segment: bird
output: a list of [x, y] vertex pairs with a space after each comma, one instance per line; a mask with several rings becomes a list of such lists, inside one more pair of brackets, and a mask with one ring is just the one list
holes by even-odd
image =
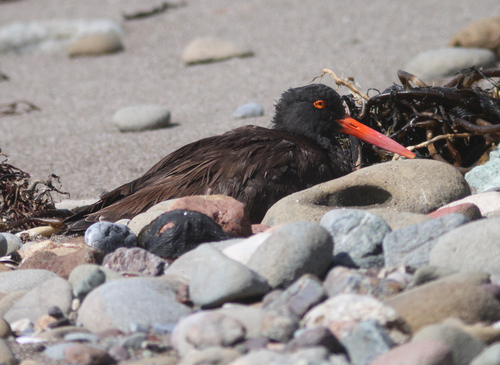
[[275, 105], [275, 113], [268, 128], [252, 125], [243, 126], [219, 135], [208, 137], [188, 144], [169, 154], [149, 169], [144, 175], [105, 194], [97, 202], [82, 209], [64, 221], [69, 233], [83, 232], [93, 223], [101, 221], [113, 222], [125, 218], [132, 218], [162, 201], [183, 196], [220, 194], [230, 196], [245, 204], [252, 223], [260, 223], [268, 209], [281, 198], [296, 192], [345, 175], [354, 170], [338, 140], [339, 133], [346, 133], [384, 149], [409, 158], [414, 158], [415, 154], [393, 140], [355, 120], [347, 114], [341, 96], [332, 88], [323, 84], [310, 84], [305, 86], [287, 89]]

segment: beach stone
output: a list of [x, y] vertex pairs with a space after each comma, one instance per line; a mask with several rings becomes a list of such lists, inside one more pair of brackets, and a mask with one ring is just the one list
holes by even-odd
[[203, 307], [216, 307], [228, 301], [234, 301], [250, 297], [261, 296], [269, 291], [270, 287], [263, 277], [249, 269], [244, 265], [229, 258], [216, 249], [208, 245], [203, 245], [196, 249], [203, 258], [194, 265], [190, 275], [189, 295], [194, 304]]
[[138, 245], [152, 253], [166, 259], [173, 259], [177, 258], [186, 252], [195, 248], [201, 243], [225, 240], [233, 237], [222, 230], [221, 226], [204, 214], [197, 212], [185, 210], [173, 210], [162, 214], [152, 221], [148, 226], [144, 227], [138, 236]]
[[19, 269], [45, 269], [53, 272], [66, 280], [74, 268], [80, 265], [85, 264], [101, 263], [103, 259], [103, 255], [102, 251], [87, 246], [79, 248], [77, 251], [60, 256], [53, 252], [49, 251], [43, 251], [37, 252], [27, 258], [19, 265]]
[[459, 319], [455, 318], [448, 318], [441, 323], [443, 324], [456, 327], [471, 335], [487, 344], [491, 344], [500, 341], [500, 329], [494, 327], [484, 323], [477, 323], [472, 325], [468, 325]]
[[405, 288], [405, 284], [399, 284], [392, 280], [380, 279], [375, 276], [371, 276], [359, 271], [340, 266], [338, 266], [331, 269], [328, 273], [323, 283], [324, 288], [329, 297], [334, 297], [337, 295], [345, 293], [365, 295], [370, 295], [380, 300], [384, 300], [396, 294]]
[[425, 83], [441, 77], [453, 76], [458, 72], [464, 69], [472, 67], [481, 68], [490, 68], [495, 66], [497, 59], [495, 53], [488, 49], [444, 47], [444, 48], [435, 49], [422, 52], [416, 55], [405, 64], [403, 70], [412, 74], [423, 80]]
[[82, 327], [73, 326], [65, 326], [53, 328], [47, 331], [38, 334], [33, 336], [35, 338], [40, 339], [46, 342], [49, 342], [64, 339], [67, 334], [74, 333], [89, 333], [89, 330]]
[[500, 193], [496, 191], [490, 191], [488, 192], [474, 194], [465, 198], [456, 201], [445, 205], [441, 208], [437, 210], [439, 211], [442, 209], [447, 209], [447, 208], [469, 203], [475, 205], [479, 208], [481, 215], [485, 217], [500, 210]]
[[258, 247], [264, 243], [272, 234], [271, 232], [262, 232], [254, 235], [245, 239], [239, 240], [223, 249], [222, 252], [228, 257], [245, 265], [248, 263], [251, 257]]
[[155, 105], [137, 105], [123, 108], [117, 111], [112, 118], [112, 123], [118, 128], [120, 132], [132, 132], [161, 129], [170, 125], [171, 114], [169, 109], [163, 106]]
[[39, 52], [44, 53], [63, 50], [69, 44], [79, 38], [94, 34], [113, 34], [120, 35], [124, 33], [123, 28], [117, 23], [108, 19], [82, 19], [78, 20], [49, 20], [25, 22], [14, 22], [0, 28], [0, 53], [13, 52], [22, 54]]
[[297, 331], [292, 340], [286, 345], [285, 352], [294, 352], [301, 348], [322, 346], [332, 353], [346, 353], [344, 346], [339, 341], [331, 332], [327, 327], [316, 327], [309, 329], [302, 330]]
[[95, 34], [87, 36], [75, 41], [68, 46], [67, 52], [69, 57], [88, 56], [96, 56], [106, 54], [115, 53], [123, 50], [124, 47], [119, 36], [115, 33], [106, 33], [104, 34]]
[[104, 272], [98, 268], [88, 273], [84, 279], [79, 281], [77, 285], [73, 286], [73, 293], [75, 297], [82, 301], [85, 296], [91, 291], [106, 281], [106, 276]]
[[27, 270], [19, 270], [7, 272], [0, 272], [0, 293], [8, 294], [19, 291], [28, 291], [43, 283], [48, 280], [58, 277], [57, 274], [47, 270], [37, 269], [31, 269]]
[[[6, 239], [7, 245], [6, 253], [4, 255], [0, 255], [1, 256], [8, 255], [14, 252], [20, 250], [23, 245], [23, 241], [17, 236], [13, 234], [9, 233], [0, 233], [0, 236], [2, 236]], [[3, 245], [2, 241], [2, 237], [0, 237], [0, 251], [2, 250]]]
[[482, 18], [469, 24], [457, 32], [449, 41], [448, 45], [454, 47], [483, 48], [489, 49], [496, 53], [500, 57], [500, 19], [499, 15], [494, 17]]
[[213, 346], [224, 347], [230, 347], [243, 340], [246, 335], [246, 330], [243, 324], [237, 320], [222, 313], [211, 311], [203, 311], [193, 314], [179, 321], [172, 334], [172, 344], [182, 358], [190, 352], [194, 350], [202, 350]]
[[321, 277], [324, 275], [330, 264], [332, 259], [333, 243], [330, 234], [322, 227], [319, 224], [311, 222], [298, 222], [278, 227], [264, 243], [259, 246], [250, 259], [247, 265], [249, 268], [264, 277], [272, 288], [281, 287], [286, 287], [292, 283], [302, 275], [308, 273]]
[[131, 324], [136, 323], [150, 326], [157, 322], [174, 323], [191, 312], [190, 308], [176, 301], [176, 295], [167, 282], [154, 278], [130, 278], [125, 280], [116, 280], [105, 283], [89, 293], [84, 300], [79, 310], [78, 321], [85, 327], [93, 332], [97, 332], [112, 329], [118, 329], [127, 333]]
[[[489, 160], [483, 165], [477, 166], [465, 174], [465, 178], [469, 184], [473, 193], [483, 193], [491, 189], [500, 188], [500, 149], [497, 147], [489, 153]], [[498, 40], [500, 43], [500, 33]]]
[[112, 253], [105, 256], [102, 266], [118, 272], [128, 272], [139, 273], [145, 276], [158, 276], [163, 274], [164, 270], [167, 265], [166, 261], [155, 255], [139, 247], [129, 248], [123, 247], [116, 250]]
[[[420, 285], [449, 276], [458, 272], [459, 271], [448, 268], [430, 265], [425, 265], [415, 271], [413, 284], [416, 286]], [[487, 279], [489, 282], [489, 275]]]
[[493, 274], [500, 274], [500, 268], [498, 264], [500, 258], [500, 248], [498, 244], [498, 237], [500, 233], [500, 218], [490, 218], [472, 222], [457, 228], [439, 238], [434, 247], [430, 253], [430, 264], [436, 266], [445, 267], [460, 271], [483, 271]]
[[18, 361], [15, 356], [9, 348], [6, 342], [5, 341], [0, 339], [0, 362], [1, 364], [10, 365], [17, 365]]
[[500, 303], [492, 296], [485, 291], [480, 287], [467, 282], [454, 282], [444, 279], [431, 282], [397, 295], [385, 301], [385, 304], [397, 310], [411, 327], [414, 332], [427, 325], [438, 323], [449, 317], [455, 317], [461, 319], [466, 323], [471, 324], [482, 321], [496, 321], [500, 319]]
[[408, 271], [413, 271], [429, 263], [430, 259], [430, 252], [435, 245], [439, 237], [448, 232], [468, 222], [468, 218], [461, 214], [458, 213], [454, 214], [449, 214], [442, 217], [400, 229], [387, 234], [383, 240], [383, 254], [386, 267], [395, 267], [404, 266], [410, 269]]
[[66, 280], [56, 277], [45, 282], [32, 289], [16, 302], [7, 312], [4, 316], [4, 319], [11, 324], [19, 319], [28, 318], [32, 323], [36, 323], [39, 317], [48, 313], [49, 309], [55, 306], [61, 309], [65, 316], [68, 314], [71, 306], [72, 296], [72, 290], [71, 286]]
[[408, 326], [398, 312], [393, 308], [383, 303], [372, 297], [355, 294], [341, 294], [334, 297], [330, 298], [314, 307], [309, 311], [305, 315], [301, 322], [301, 327], [306, 328], [312, 328], [320, 326], [325, 326], [338, 338], [342, 340], [343, 335], [352, 329], [358, 324], [362, 322], [373, 320], [377, 321], [381, 326], [406, 335], [409, 331]]
[[241, 356], [240, 352], [234, 349], [230, 348], [215, 347], [211, 347], [200, 351], [193, 351], [187, 354], [182, 360], [179, 364], [182, 365], [213, 364], [228, 364], [232, 361]]
[[89, 246], [85, 244], [83, 237], [77, 237], [71, 242], [61, 243], [50, 240], [46, 240], [39, 242], [28, 242], [24, 244], [21, 250], [21, 255], [23, 259], [27, 259], [34, 255], [38, 253], [47, 251], [55, 254], [59, 256], [62, 256], [70, 253], [74, 253], [80, 250], [85, 249], [89, 249]]
[[479, 208], [475, 204], [469, 203], [465, 203], [438, 209], [433, 212], [428, 214], [429, 217], [433, 219], [439, 218], [450, 214], [454, 214], [458, 213], [462, 214], [467, 217], [468, 221], [476, 220], [482, 218], [481, 212]]
[[114, 363], [114, 361], [105, 350], [97, 348], [92, 346], [81, 344], [73, 344], [72, 346], [66, 347], [63, 351], [64, 355], [64, 359], [67, 363], [71, 364], [92, 365], [109, 364]]
[[232, 116], [237, 119], [249, 118], [256, 117], [264, 115], [264, 109], [262, 105], [256, 102], [249, 102], [251, 103], [244, 104], [240, 106], [234, 111]]
[[326, 297], [326, 293], [322, 286], [321, 281], [313, 275], [309, 274], [305, 274], [283, 291], [279, 291], [271, 300], [264, 298], [262, 308], [266, 310], [274, 310], [279, 311], [285, 309], [300, 319], [311, 307], [323, 301]]
[[114, 251], [120, 247], [133, 247], [137, 245], [137, 237], [127, 226], [120, 224], [108, 222], [98, 222], [91, 225], [85, 232], [84, 238], [86, 244], [102, 251], [105, 255]]
[[372, 361], [381, 354], [387, 353], [395, 344], [389, 335], [389, 333], [376, 321], [373, 320], [369, 321], [365, 321], [355, 325], [352, 329], [343, 335], [340, 340], [342, 344], [346, 349], [350, 359], [353, 364], [371, 364]]
[[1, 318], [0, 321], [0, 338], [5, 339], [9, 337], [9, 336], [13, 336], [13, 333], [9, 324], [5, 319]]
[[286, 343], [293, 337], [294, 333], [298, 328], [300, 318], [298, 317], [287, 308], [282, 308], [275, 310], [266, 310], [263, 318], [262, 325], [261, 334], [270, 340], [276, 342]]
[[415, 333], [411, 341], [412, 343], [423, 341], [438, 341], [442, 342], [449, 347], [452, 353], [454, 365], [468, 365], [474, 357], [478, 355], [486, 346], [483, 342], [476, 338], [455, 327], [439, 324], [433, 324], [425, 327]]
[[[290, 195], [275, 203], [268, 211], [262, 223], [271, 226], [278, 224], [304, 220], [319, 222], [324, 214], [335, 208], [348, 208], [368, 210], [375, 208], [384, 208], [404, 212], [427, 214], [448, 203], [464, 197], [470, 195], [470, 188], [461, 174], [453, 166], [437, 161], [420, 159], [395, 161], [378, 164], [353, 172], [343, 177], [329, 181]], [[427, 178], [432, 175], [432, 179]]]
[[265, 311], [260, 308], [255, 308], [250, 306], [234, 303], [230, 303], [232, 304], [227, 304], [221, 308], [216, 309], [211, 311], [221, 313], [234, 319], [241, 323], [244, 327], [246, 332], [246, 339], [253, 338], [258, 338], [262, 337], [262, 329]]
[[376, 358], [370, 365], [398, 365], [402, 364], [409, 365], [454, 365], [453, 360], [452, 353], [449, 347], [440, 341], [420, 341], [418, 342], [411, 342], [392, 348], [389, 352], [382, 354]]
[[55, 345], [47, 347], [43, 352], [44, 355], [53, 360], [63, 361], [65, 357], [64, 356], [64, 350], [74, 345], [73, 343], [60, 343]]
[[173, 199], [159, 203], [149, 209], [148, 212], [153, 212], [159, 210], [166, 212], [174, 210], [186, 210], [198, 212], [205, 214], [221, 226], [224, 231], [229, 234], [236, 237], [247, 237], [252, 235], [252, 227], [247, 210], [244, 204], [231, 197], [223, 195], [215, 194], [216, 195], [196, 196], [190, 196]]
[[87, 264], [85, 265], [81, 265], [72, 270], [69, 276], [68, 281], [74, 288], [79, 285], [80, 282], [87, 279], [87, 278], [92, 272], [99, 271], [103, 272], [105, 277], [105, 281], [108, 281], [120, 279], [124, 279], [124, 277], [115, 271], [105, 267], [99, 265], [93, 264]]
[[470, 363], [470, 365], [500, 365], [500, 343], [496, 343], [489, 346], [479, 353]]
[[242, 48], [230, 41], [206, 37], [204, 38], [199, 38], [195, 39], [188, 44], [184, 50], [182, 56], [182, 60], [185, 64], [190, 65], [201, 63], [206, 63], [215, 62], [237, 57], [245, 57], [252, 56], [253, 52], [247, 49]]
[[325, 214], [319, 223], [332, 235], [334, 243], [334, 248], [333, 253], [338, 254], [342, 252], [347, 252], [356, 265], [360, 267], [364, 267], [383, 266], [383, 256], [381, 253], [382, 243], [386, 235], [392, 231], [383, 219], [373, 214], [357, 209], [336, 209]]
[[413, 224], [417, 224], [431, 219], [428, 215], [424, 214], [406, 212], [402, 212], [391, 209], [381, 208], [374, 208], [366, 210], [366, 211], [375, 215], [383, 219], [388, 225], [392, 231], [406, 227]]

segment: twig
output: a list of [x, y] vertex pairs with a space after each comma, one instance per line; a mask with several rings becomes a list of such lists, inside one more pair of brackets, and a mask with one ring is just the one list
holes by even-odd
[[333, 78], [337, 85], [347, 86], [350, 90], [357, 94], [364, 99], [368, 101], [369, 97], [365, 94], [357, 89], [352, 83], [346, 80], [339, 78], [334, 72], [326, 68], [322, 70], [323, 74], [329, 74]]
[[412, 151], [419, 148], [425, 147], [437, 141], [442, 139], [457, 138], [464, 138], [474, 136], [474, 134], [468, 133], [460, 133], [456, 134], [450, 134], [440, 135], [433, 138], [427, 141], [421, 143], [417, 145], [405, 147], [409, 150]]

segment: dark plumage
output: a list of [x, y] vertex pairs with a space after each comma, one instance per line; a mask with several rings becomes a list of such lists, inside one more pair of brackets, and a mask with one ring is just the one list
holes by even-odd
[[386, 149], [411, 157], [412, 153], [392, 140], [390, 147], [386, 140], [380, 141], [380, 136], [365, 138], [359, 132], [359, 126], [351, 127], [357, 122], [346, 116], [344, 106], [338, 93], [328, 86], [317, 84], [287, 90], [277, 104], [272, 129], [255, 126], [246, 126], [234, 129], [224, 134], [203, 139], [180, 148], [161, 160], [141, 177], [102, 196], [100, 201], [87, 207], [65, 221], [69, 231], [82, 231], [94, 222], [101, 220], [112, 221], [135, 216], [161, 201], [177, 197], [192, 195], [223, 194], [231, 196], [244, 203], [248, 209], [253, 223], [260, 222], [271, 205], [285, 196], [323, 182], [351, 173], [351, 166], [344, 154], [335, 136], [340, 132], [350, 133]]

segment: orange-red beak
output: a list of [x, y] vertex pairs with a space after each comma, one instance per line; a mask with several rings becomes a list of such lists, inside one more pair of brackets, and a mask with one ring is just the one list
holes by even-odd
[[415, 154], [404, 147], [395, 141], [361, 123], [350, 117], [343, 118], [345, 119], [336, 120], [337, 123], [341, 125], [340, 133], [342, 132], [356, 137], [364, 141], [372, 144], [378, 147], [397, 154], [411, 159], [415, 158]]

